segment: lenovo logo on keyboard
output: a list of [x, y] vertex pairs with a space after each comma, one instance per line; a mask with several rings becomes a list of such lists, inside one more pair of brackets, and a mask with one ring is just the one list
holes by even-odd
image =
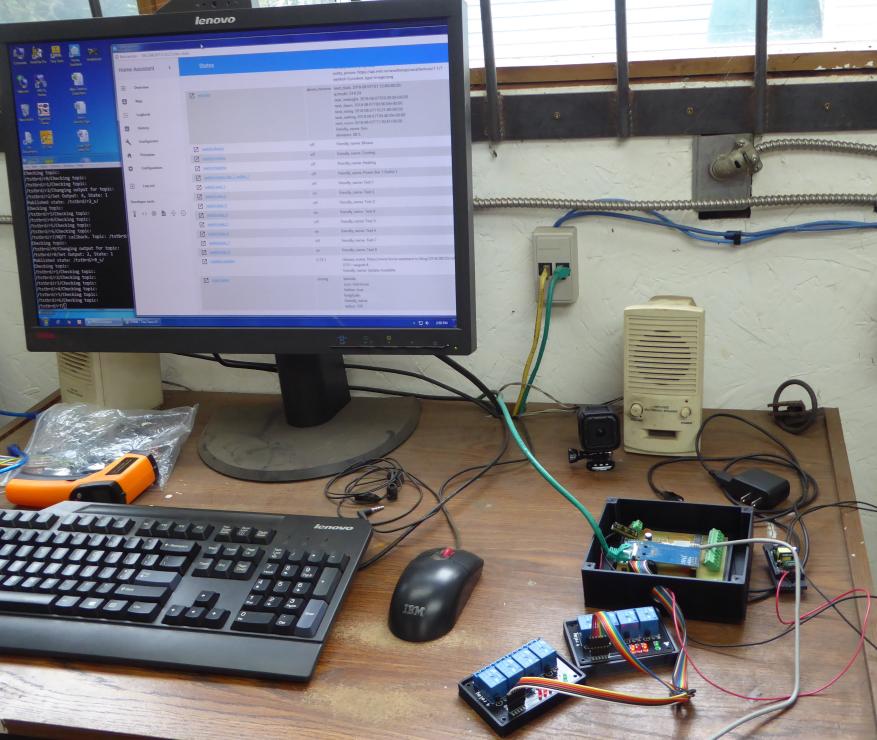
[[331, 525], [327, 525], [316, 523], [313, 528], [317, 530], [324, 530], [347, 531], [353, 531], [355, 527], [351, 526]]

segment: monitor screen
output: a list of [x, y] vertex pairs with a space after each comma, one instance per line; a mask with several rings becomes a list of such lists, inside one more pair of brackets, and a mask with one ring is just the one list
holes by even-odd
[[[468, 202], [468, 137], [455, 119], [460, 102], [459, 27], [450, 28], [448, 16], [351, 22], [349, 9], [343, 22], [318, 22], [323, 16], [254, 11], [227, 16], [134, 19], [128, 23], [172, 24], [175, 32], [59, 37], [27, 42], [8, 39], [6, 49], [26, 228], [19, 248], [31, 349], [179, 349], [171, 336], [210, 337], [206, 351], [288, 351], [359, 347], [471, 349], [471, 214]], [[94, 338], [112, 335], [110, 346]], [[132, 338], [151, 338], [145, 346]]]

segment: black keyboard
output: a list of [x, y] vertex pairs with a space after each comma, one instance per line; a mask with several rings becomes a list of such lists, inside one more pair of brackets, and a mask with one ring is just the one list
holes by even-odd
[[28, 654], [305, 681], [311, 676], [324, 642], [370, 538], [371, 526], [357, 519], [64, 502], [39, 512], [0, 509], [0, 652]]

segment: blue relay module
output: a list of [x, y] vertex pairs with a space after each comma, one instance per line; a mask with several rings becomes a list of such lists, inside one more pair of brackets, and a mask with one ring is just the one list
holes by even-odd
[[534, 639], [462, 680], [458, 685], [459, 695], [473, 707], [498, 735], [504, 736], [526, 723], [567, 697], [554, 691], [538, 688], [530, 688], [508, 694], [523, 676], [549, 677], [572, 683], [582, 683], [586, 675], [559, 656], [554, 648], [541, 639]]
[[[665, 664], [673, 665], [680, 650], [673, 637], [663, 624], [656, 609], [650, 606], [636, 608], [604, 612], [611, 623], [625, 640], [632, 654], [645, 664], [650, 666]], [[623, 656], [617, 652], [605, 635], [594, 637], [593, 632], [594, 614], [586, 614], [564, 622], [564, 634], [576, 666], [590, 676], [616, 672], [633, 668]]]

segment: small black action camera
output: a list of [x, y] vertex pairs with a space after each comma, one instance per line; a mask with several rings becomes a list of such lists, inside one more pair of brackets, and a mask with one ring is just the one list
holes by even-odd
[[582, 449], [570, 448], [568, 452], [570, 464], [586, 458], [588, 470], [596, 471], [611, 471], [615, 465], [611, 453], [621, 445], [620, 421], [618, 417], [608, 405], [586, 405], [578, 408], [577, 417], [579, 438]]

